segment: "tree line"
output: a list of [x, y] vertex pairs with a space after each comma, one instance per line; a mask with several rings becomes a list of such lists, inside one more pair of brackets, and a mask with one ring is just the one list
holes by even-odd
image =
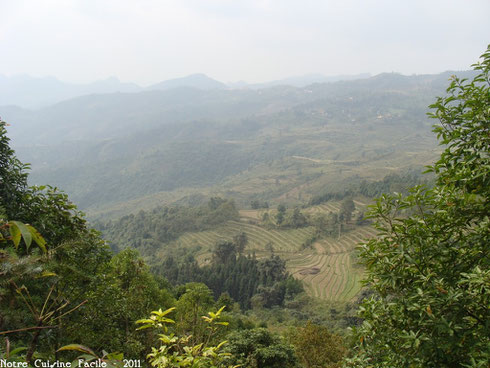
[[217, 299], [224, 294], [238, 302], [242, 309], [250, 309], [253, 305], [263, 307], [281, 306], [286, 299], [291, 299], [297, 294], [301, 293], [303, 289], [301, 282], [291, 277], [286, 271], [286, 263], [278, 256], [272, 255], [268, 258], [257, 259], [254, 255], [244, 255], [244, 249], [248, 241], [245, 233], [235, 235], [233, 241], [221, 241], [216, 244], [213, 250], [211, 262], [200, 267], [192, 254], [186, 254], [179, 259], [172, 256], [166, 257], [162, 263], [151, 268], [157, 273], [162, 275], [174, 285], [183, 284], [189, 282], [203, 282], [210, 288]]

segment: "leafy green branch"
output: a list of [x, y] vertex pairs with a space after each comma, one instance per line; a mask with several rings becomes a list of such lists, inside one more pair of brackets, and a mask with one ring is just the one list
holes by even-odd
[[160, 347], [153, 347], [151, 352], [147, 356], [151, 365], [160, 368], [188, 367], [195, 368], [205, 368], [224, 367], [224, 359], [230, 355], [222, 351], [223, 346], [228, 342], [223, 341], [214, 346], [209, 345], [211, 338], [221, 326], [225, 326], [229, 323], [220, 321], [224, 306], [216, 312], [209, 312], [207, 316], [202, 316], [202, 318], [207, 324], [208, 335], [203, 342], [196, 344], [190, 343], [192, 335], [177, 336], [173, 333], [167, 334], [168, 330], [168, 326], [176, 322], [167, 316], [175, 310], [175, 308], [171, 308], [164, 311], [160, 310], [152, 312], [150, 318], [139, 320], [136, 323], [143, 325], [138, 330], [152, 328], [165, 331], [159, 335]]

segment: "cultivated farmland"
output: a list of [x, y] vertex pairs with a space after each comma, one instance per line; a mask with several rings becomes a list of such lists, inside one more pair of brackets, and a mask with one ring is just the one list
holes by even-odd
[[311, 295], [323, 299], [335, 301], [349, 301], [360, 291], [360, 280], [362, 277], [362, 270], [359, 266], [355, 265], [353, 258], [354, 249], [359, 242], [375, 236], [375, 230], [370, 227], [359, 227], [347, 233], [341, 235], [340, 238], [327, 238], [319, 241], [314, 244], [314, 250], [308, 253], [296, 254], [289, 259], [287, 264], [290, 272], [297, 278], [303, 281], [307, 289]]
[[[348, 301], [353, 299], [360, 290], [360, 280], [362, 276], [362, 269], [356, 264], [353, 256], [355, 248], [359, 242], [375, 236], [375, 230], [368, 226], [358, 226], [336, 238], [327, 237], [314, 242], [312, 246], [305, 249], [302, 245], [315, 235], [315, 227], [306, 227], [298, 229], [269, 229], [258, 225], [259, 213], [251, 211], [242, 214], [240, 221], [229, 221], [225, 225], [212, 230], [193, 233], [186, 233], [174, 242], [173, 246], [182, 247], [190, 247], [201, 246], [197, 258], [198, 262], [202, 264], [209, 262], [212, 248], [219, 240], [230, 240], [236, 235], [243, 232], [247, 235], [248, 241], [245, 253], [254, 254], [259, 258], [269, 256], [273, 253], [285, 260], [288, 271], [296, 278], [302, 280], [307, 291], [311, 295], [325, 300], [338, 301]], [[332, 203], [312, 208], [310, 213], [338, 210], [339, 203]]]

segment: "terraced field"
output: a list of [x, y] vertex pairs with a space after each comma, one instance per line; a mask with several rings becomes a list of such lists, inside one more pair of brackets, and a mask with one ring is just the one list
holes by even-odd
[[[255, 253], [257, 257], [268, 257], [272, 246], [273, 252], [286, 260], [287, 269], [293, 276], [303, 281], [306, 289], [311, 295], [322, 299], [336, 301], [348, 301], [353, 299], [360, 290], [360, 281], [363, 270], [353, 264], [352, 253], [358, 243], [376, 235], [376, 231], [368, 226], [359, 226], [337, 238], [327, 238], [316, 242], [311, 249], [302, 250], [302, 244], [316, 233], [313, 227], [283, 230], [269, 229], [256, 225], [255, 219], [259, 217], [255, 212], [249, 211], [250, 213], [242, 213], [241, 221], [229, 221], [226, 225], [213, 230], [194, 233], [188, 233], [182, 236], [175, 242], [173, 246], [183, 247], [202, 246], [196, 258], [202, 265], [209, 261], [212, 248], [218, 240], [230, 240], [239, 233], [244, 232], [248, 238], [247, 253]], [[327, 207], [314, 211], [335, 211], [337, 203], [330, 203]]]
[[266, 250], [272, 248], [275, 254], [289, 253], [293, 254], [298, 252], [305, 241], [313, 236], [314, 232], [314, 227], [308, 227], [299, 229], [277, 230], [269, 230], [259, 226], [252, 224], [247, 221], [229, 221], [226, 225], [211, 231], [206, 231], [195, 233], [188, 233], [182, 236], [177, 240], [175, 245], [181, 247], [187, 247], [199, 245], [203, 248], [198, 255], [198, 261], [205, 263], [209, 257], [210, 251], [217, 241], [222, 240], [232, 240], [233, 236], [243, 232], [247, 235], [248, 243], [246, 251], [249, 253], [255, 252], [259, 257], [269, 255], [271, 250]]
[[250, 210], [240, 210], [239, 213], [242, 218], [254, 221], [261, 220], [264, 214], [269, 212], [269, 210], [268, 209], [252, 210], [254, 209]]
[[[310, 207], [304, 211], [310, 214], [323, 213], [330, 213], [328, 212], [337, 213], [340, 211], [341, 205], [341, 201], [329, 201], [324, 203]], [[364, 198], [360, 199], [354, 199], [354, 202], [356, 209], [354, 213], [355, 215], [361, 211], [365, 211], [367, 207], [370, 203], [370, 201]]]
[[313, 296], [328, 300], [337, 301], [350, 301], [359, 291], [361, 286], [359, 282], [362, 277], [362, 270], [354, 266], [351, 255], [354, 249], [359, 242], [376, 235], [375, 230], [370, 227], [357, 227], [356, 229], [343, 235], [338, 239], [328, 238], [320, 241], [314, 244], [315, 252], [308, 254], [296, 254], [294, 258], [289, 259], [287, 264], [290, 271], [295, 277], [303, 281], [307, 289]]

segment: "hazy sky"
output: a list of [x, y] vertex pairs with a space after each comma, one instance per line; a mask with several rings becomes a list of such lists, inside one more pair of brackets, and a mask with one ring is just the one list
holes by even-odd
[[200, 72], [225, 82], [242, 80], [256, 82], [312, 73], [321, 73], [325, 75], [390, 72], [394, 71], [406, 74], [468, 69], [490, 42], [490, 0], [484, 0], [337, 0], [58, 0], [0, 0], [0, 75], [28, 74], [38, 76], [54, 76], [62, 80], [74, 82], [88, 82], [112, 76], [146, 85], [163, 80]]

